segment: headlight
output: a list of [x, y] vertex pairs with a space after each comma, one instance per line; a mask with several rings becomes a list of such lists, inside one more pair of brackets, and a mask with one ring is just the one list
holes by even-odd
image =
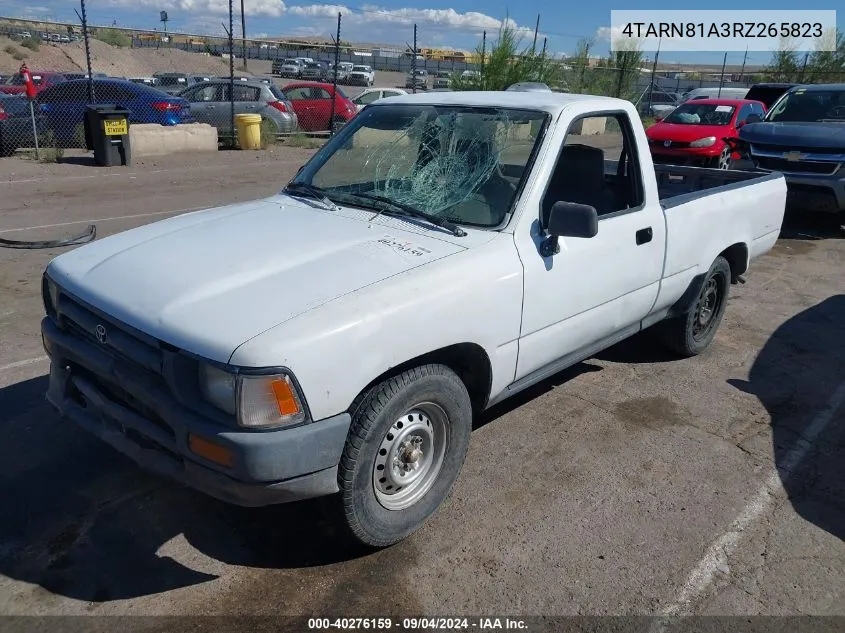
[[43, 275], [42, 290], [42, 297], [46, 313], [49, 315], [55, 314], [58, 304], [58, 300], [59, 290], [57, 285], [45, 274]]
[[226, 412], [237, 417], [238, 424], [243, 427], [254, 428], [265, 428], [297, 424], [305, 421], [305, 413], [301, 398], [290, 376], [283, 374], [255, 375], [234, 374], [203, 364], [200, 369], [200, 387], [202, 395], [209, 403]]
[[201, 364], [199, 375], [200, 390], [205, 400], [220, 409], [232, 415], [236, 413], [236, 375], [205, 364]]
[[690, 147], [696, 148], [709, 147], [715, 144], [716, 140], [716, 136], [711, 136], [696, 140], [690, 143]]

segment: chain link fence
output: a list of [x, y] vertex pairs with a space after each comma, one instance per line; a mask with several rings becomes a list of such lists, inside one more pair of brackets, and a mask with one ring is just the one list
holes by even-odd
[[[361, 108], [377, 99], [406, 92], [484, 87], [488, 71], [483, 54], [418, 47], [416, 25], [402, 46], [363, 50], [343, 41], [341, 16], [328, 44], [282, 40], [250, 40], [237, 36], [238, 26], [230, 17], [226, 38], [139, 30], [83, 23], [84, 12], [78, 22], [53, 23], [0, 19], [0, 156], [31, 149], [37, 143], [44, 156], [60, 154], [67, 148], [86, 149], [83, 121], [88, 104], [114, 104], [130, 111], [129, 126], [149, 124], [169, 127], [199, 123], [215, 127], [221, 147], [237, 147], [237, 115], [259, 114], [263, 146], [281, 143], [313, 146], [348, 122]], [[736, 90], [762, 82], [824, 83], [845, 81], [845, 72], [818, 73], [811, 70], [792, 76], [754, 70], [705, 73], [611, 67], [608, 62], [580, 64], [545, 56], [545, 43], [542, 51], [549, 84], [557, 91], [611, 96], [632, 100], [646, 117], [653, 106], [676, 103], [679, 95], [695, 88], [721, 88], [734, 97]], [[31, 100], [25, 98], [20, 66], [23, 62], [30, 70], [37, 95]]]

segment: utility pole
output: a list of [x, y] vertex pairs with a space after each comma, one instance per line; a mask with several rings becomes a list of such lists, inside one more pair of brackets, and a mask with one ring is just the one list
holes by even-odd
[[721, 94], [721, 90], [724, 82], [724, 78], [725, 70], [726, 66], [727, 52], [726, 52], [723, 59], [723, 64], [720, 77], [720, 81], [719, 90], [717, 96], [718, 99]]
[[808, 62], [809, 56], [809, 52], [806, 52], [805, 55], [803, 63], [799, 80], [799, 84], [804, 82], [804, 76], [805, 72]]
[[337, 28], [335, 42], [335, 49], [333, 73], [333, 85], [331, 111], [329, 136], [332, 137], [335, 131], [335, 124], [334, 120], [335, 116], [335, 108], [336, 100], [335, 95], [337, 91], [337, 80], [339, 56], [339, 51], [341, 31], [341, 20], [342, 16], [341, 12], [338, 12], [337, 21]]
[[481, 86], [484, 90], [484, 71], [485, 67], [486, 47], [486, 29], [483, 33], [482, 40], [481, 65]]
[[647, 107], [647, 116], [651, 116], [651, 109], [654, 87], [655, 89], [655, 80], [656, 68], [658, 61], [661, 43], [662, 43], [662, 38], [660, 38], [658, 44], [658, 48], [656, 52], [653, 64], [651, 79], [651, 84], [649, 88], [649, 95]]
[[743, 78], [744, 72], [744, 67], [745, 69], [748, 53], [748, 47], [745, 52], [739, 77], [739, 81], [741, 82]]
[[247, 69], [247, 59], [246, 40], [245, 23], [245, 19], [244, 0], [240, 0], [241, 15], [242, 35], [242, 45], [243, 67], [244, 71], [248, 70]]
[[540, 18], [540, 14], [538, 14], [536, 22], [533, 40], [532, 49], [532, 54], [534, 54], [536, 50], [536, 46], [538, 34]]
[[413, 31], [413, 44], [412, 67], [411, 71], [412, 79], [412, 93], [416, 95], [416, 72], [417, 50], [417, 24], [414, 24]]

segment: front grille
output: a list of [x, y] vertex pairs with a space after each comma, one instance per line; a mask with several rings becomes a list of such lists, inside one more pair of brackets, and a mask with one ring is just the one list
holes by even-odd
[[783, 145], [759, 144], [754, 143], [752, 147], [756, 150], [774, 153], [780, 153], [795, 152], [815, 154], [831, 154], [833, 155], [845, 153], [845, 148], [804, 147], [789, 146]]
[[666, 146], [665, 141], [661, 140], [650, 140], [649, 143], [654, 146], [661, 147], [666, 147], [671, 149], [680, 148], [690, 148], [690, 142], [670, 141], [670, 145]]
[[101, 350], [134, 366], [141, 369], [149, 376], [155, 377], [157, 382], [161, 382], [161, 376], [163, 368], [163, 352], [156, 344], [142, 340], [128, 328], [110, 319], [103, 318], [66, 294], [61, 293], [58, 302], [58, 315], [60, 326], [74, 335], [95, 345]]
[[71, 375], [83, 378], [102, 394], [112, 402], [136, 413], [167, 434], [169, 438], [175, 440], [175, 431], [156, 412], [122, 388], [114, 383], [103, 380], [99, 376], [77, 364], [71, 362], [70, 367]]
[[760, 156], [754, 156], [755, 160], [760, 168], [768, 170], [795, 173], [804, 173], [822, 175], [834, 175], [839, 169], [841, 164], [833, 162], [813, 161], [789, 161], [785, 159]]

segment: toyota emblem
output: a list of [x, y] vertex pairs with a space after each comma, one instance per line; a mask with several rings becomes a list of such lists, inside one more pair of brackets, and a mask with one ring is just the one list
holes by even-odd
[[670, 147], [672, 142], [670, 141], [672, 140], [668, 140], [664, 141], [664, 146], [666, 147]]
[[108, 339], [107, 330], [102, 324], [98, 324], [95, 328], [95, 335], [98, 341], [102, 344], [106, 344]]

